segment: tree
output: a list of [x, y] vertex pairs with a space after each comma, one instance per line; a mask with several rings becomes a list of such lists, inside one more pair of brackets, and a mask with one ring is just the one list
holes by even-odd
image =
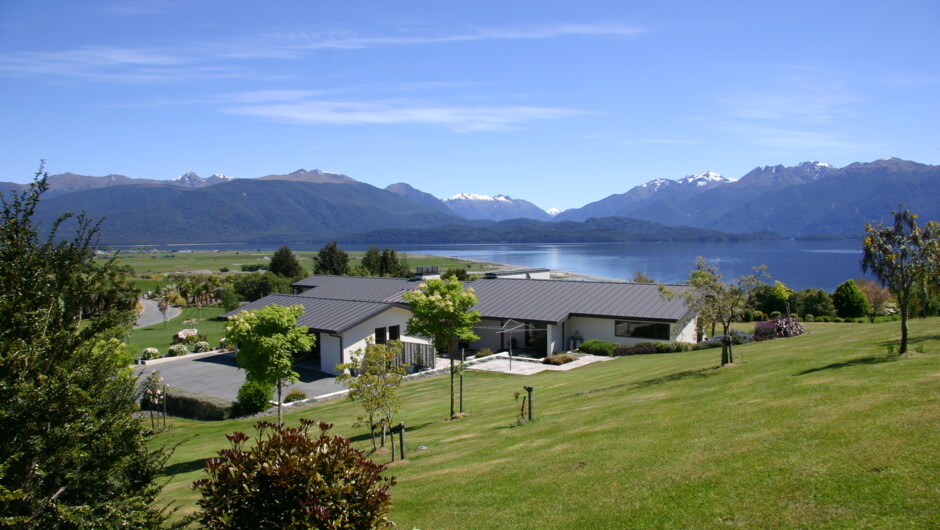
[[473, 332], [473, 326], [480, 318], [480, 313], [469, 309], [478, 302], [472, 287], [464, 290], [461, 281], [452, 278], [431, 280], [420, 285], [417, 290], [406, 292], [401, 296], [410, 306], [412, 315], [407, 324], [407, 329], [410, 334], [426, 337], [431, 339], [438, 352], [447, 352], [450, 358], [451, 373], [450, 386], [450, 418], [455, 416], [455, 396], [454, 381], [457, 370], [455, 364], [457, 340], [470, 341], [480, 338]]
[[918, 216], [899, 206], [898, 210], [892, 212], [894, 219], [893, 226], [865, 224], [866, 237], [863, 242], [863, 256], [861, 265], [864, 272], [870, 272], [885, 286], [889, 288], [897, 300], [901, 316], [901, 336], [899, 354], [906, 353], [908, 338], [908, 320], [912, 298], [920, 290], [926, 291], [930, 285], [936, 285], [940, 280], [940, 226], [934, 221], [930, 221], [922, 228], [915, 222]]
[[297, 318], [305, 312], [302, 305], [294, 305], [288, 307], [272, 305], [252, 311], [244, 311], [232, 318], [226, 328], [226, 340], [232, 344], [238, 344], [236, 359], [238, 366], [246, 371], [246, 380], [276, 385], [278, 400], [278, 420], [282, 421], [282, 391], [284, 382], [292, 383], [299, 381], [299, 375], [293, 369], [294, 353], [308, 350], [314, 346], [314, 337], [308, 333], [308, 327], [296, 325]]
[[348, 274], [349, 268], [349, 257], [347, 253], [338, 248], [336, 241], [333, 241], [324, 245], [318, 252], [318, 256], [314, 258], [314, 274], [329, 275], [344, 275]]
[[652, 284], [656, 282], [651, 278], [640, 271], [636, 271], [633, 276], [631, 280], [633, 283]]
[[[342, 374], [337, 377], [337, 382], [344, 384], [349, 389], [348, 398], [359, 402], [363, 408], [365, 415], [359, 417], [355, 426], [367, 426], [370, 430], [373, 448], [377, 449], [375, 432], [379, 426], [383, 433], [392, 426], [393, 419], [400, 405], [400, 398], [397, 393], [405, 374], [405, 367], [397, 364], [396, 360], [401, 356], [402, 347], [400, 341], [392, 341], [388, 345], [376, 344], [369, 341], [365, 349], [358, 350], [354, 353], [352, 362], [338, 365], [336, 369]], [[359, 375], [351, 375], [354, 370]], [[384, 447], [384, 435], [382, 441]]]
[[[698, 317], [707, 321], [718, 323], [722, 326], [723, 332], [721, 366], [734, 363], [730, 332], [731, 324], [738, 318], [745, 307], [750, 291], [763, 283], [758, 275], [743, 275], [734, 283], [727, 283], [722, 281], [723, 276], [716, 266], [708, 264], [704, 257], [697, 258], [696, 269], [691, 272], [688, 282], [688, 288], [680, 292], [688, 307], [697, 313]], [[660, 294], [669, 300], [677, 294], [664, 286], [660, 286]], [[766, 277], [765, 266], [755, 268], [755, 272], [762, 277]]]
[[361, 265], [368, 271], [368, 275], [373, 276], [381, 276], [381, 256], [377, 248], [373, 244], [365, 253], [361, 261]]
[[[160, 488], [153, 483], [160, 476], [167, 454], [163, 449], [149, 450], [150, 431], [134, 416], [139, 395], [134, 375], [127, 367], [129, 355], [121, 340], [134, 316], [124, 296], [107, 302], [94, 318], [83, 318], [81, 311], [102, 294], [95, 290], [105, 283], [114, 259], [98, 264], [94, 259], [99, 224], [82, 215], [64, 214], [49, 227], [46, 239], [41, 239], [33, 219], [42, 193], [48, 189], [47, 176], [40, 167], [35, 179], [25, 191], [0, 196], [2, 204], [0, 235], [0, 448], [0, 525], [28, 528], [127, 527], [159, 527], [163, 516], [153, 505]], [[67, 239], [59, 234], [65, 223], [74, 224], [74, 235]]]
[[254, 301], [273, 293], [287, 293], [291, 292], [290, 280], [279, 276], [269, 271], [264, 273], [257, 272], [249, 274], [240, 274], [234, 281], [234, 288], [236, 292], [243, 300], [250, 301]]
[[786, 314], [789, 318], [790, 312], [790, 299], [794, 294], [793, 290], [786, 286], [783, 282], [775, 281], [772, 290], [773, 297], [777, 302], [777, 304], [782, 305], [785, 309]]
[[869, 313], [866, 315], [872, 324], [876, 317], [884, 311], [887, 307], [892, 298], [890, 291], [878, 283], [867, 278], [862, 277], [855, 280], [856, 283], [868, 302], [870, 309]]
[[815, 316], [836, 316], [836, 309], [829, 294], [824, 290], [816, 288], [808, 288], [795, 293], [793, 296], [793, 307], [797, 314], [805, 316], [811, 314]]
[[[193, 486], [201, 495], [196, 519], [204, 528], [302, 528], [335, 529], [384, 528], [394, 526], [386, 517], [392, 506], [389, 489], [396, 483], [394, 477], [381, 477], [386, 467], [371, 462], [344, 437], [328, 435], [331, 424], [300, 419], [300, 428], [262, 422], [255, 425], [258, 433], [253, 447], [247, 447], [248, 435], [238, 432], [227, 435], [232, 448], [219, 451], [219, 457], [207, 460], [204, 467], [208, 477], [195, 482]], [[319, 430], [318, 435], [308, 432], [314, 424]]]
[[292, 252], [288, 246], [284, 245], [275, 252], [270, 262], [268, 269], [269, 271], [282, 277], [291, 279], [300, 277], [305, 275], [305, 271], [298, 259]]
[[838, 315], [843, 318], [856, 318], [866, 316], [870, 314], [871, 308], [864, 294], [855, 282], [850, 279], [837, 286], [832, 295], [832, 301]]

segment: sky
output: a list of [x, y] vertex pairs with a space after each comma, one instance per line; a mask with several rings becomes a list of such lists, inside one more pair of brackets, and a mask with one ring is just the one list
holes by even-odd
[[159, 0], [78, 2], [0, 0], [0, 181], [28, 182], [43, 158], [48, 172], [172, 179], [188, 171], [244, 178], [317, 169], [344, 174], [380, 188], [401, 181], [441, 198], [461, 192], [524, 198], [544, 209], [578, 207], [656, 178], [676, 179], [708, 170], [736, 179], [756, 167], [820, 160], [838, 167], [892, 156], [929, 164], [940, 164], [940, 5], [938, 1], [701, 2], [555, 1], [392, 2]]

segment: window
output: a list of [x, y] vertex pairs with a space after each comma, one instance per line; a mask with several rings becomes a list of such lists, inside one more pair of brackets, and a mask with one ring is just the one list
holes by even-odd
[[388, 341], [395, 341], [400, 340], [400, 326], [398, 325], [388, 327]]
[[666, 323], [631, 321], [621, 321], [619, 320], [615, 322], [615, 335], [619, 337], [628, 337], [652, 339], [666, 340], [670, 340], [670, 325]]
[[387, 329], [383, 327], [384, 328], [375, 328], [375, 344], [387, 344]]

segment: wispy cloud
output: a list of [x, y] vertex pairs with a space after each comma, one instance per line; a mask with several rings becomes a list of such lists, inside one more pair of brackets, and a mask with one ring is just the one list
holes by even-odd
[[[568, 24], [525, 28], [482, 28], [448, 33], [401, 35], [357, 35], [328, 33], [290, 32], [249, 36], [240, 35], [237, 39], [216, 39], [211, 42], [193, 42], [176, 45], [126, 47], [108, 46], [86, 46], [53, 52], [45, 51], [17, 51], [0, 56], [0, 75], [37, 76], [123, 82], [165, 81], [190, 77], [214, 77], [227, 78], [254, 75], [250, 61], [258, 59], [296, 60], [305, 58], [310, 51], [321, 49], [357, 49], [390, 46], [408, 46], [494, 40], [527, 40], [575, 37], [632, 36], [644, 32], [643, 28], [614, 24]], [[160, 7], [160, 2], [114, 4], [109, 8], [116, 14], [132, 14]]]
[[458, 132], [481, 131], [502, 131], [522, 128], [527, 123], [539, 120], [554, 120], [567, 118], [584, 113], [571, 109], [525, 106], [459, 106], [396, 100], [352, 101], [326, 101], [310, 99], [304, 99], [299, 101], [264, 104], [231, 105], [221, 108], [222, 112], [233, 114], [254, 116], [287, 123], [306, 124], [360, 125], [367, 124], [418, 124], [444, 127]]

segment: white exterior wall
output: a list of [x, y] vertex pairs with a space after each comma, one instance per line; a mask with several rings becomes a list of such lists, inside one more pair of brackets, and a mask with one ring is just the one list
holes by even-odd
[[553, 325], [547, 325], [546, 340], [546, 344], [547, 350], [546, 355], [552, 355], [556, 350], [561, 351], [567, 351], [567, 347], [565, 341], [565, 337], [562, 336], [562, 331], [566, 326], [568, 324], [560, 325]]
[[330, 335], [326, 333], [320, 333], [320, 349], [321, 353], [320, 360], [320, 370], [326, 373], [336, 375], [339, 373], [334, 369], [338, 364], [342, 364], [340, 353], [341, 347], [341, 340], [339, 337]]
[[[572, 317], [565, 324], [566, 340], [579, 332], [584, 340], [593, 339], [620, 343], [628, 346], [635, 344], [649, 342], [657, 342], [656, 339], [615, 336], [615, 319], [607, 319], [584, 317]], [[676, 341], [694, 343], [696, 338], [695, 327], [697, 319], [693, 318], [684, 324], [681, 330], [676, 330], [677, 324], [670, 324], [670, 334]]]
[[[697, 318], [691, 318], [686, 324], [676, 335], [675, 342], [695, 343], [697, 338], [696, 328], [697, 324]], [[672, 328], [676, 328], [675, 324]]]
[[481, 338], [471, 343], [469, 348], [478, 350], [488, 348], [495, 352], [501, 351], [500, 342], [500, 334], [496, 332], [502, 326], [502, 321], [496, 320], [481, 320], [474, 325], [474, 333]]
[[[397, 307], [393, 307], [351, 328], [343, 333], [343, 340], [342, 363], [349, 362], [353, 353], [360, 349], [365, 349], [368, 337], [374, 339], [375, 328], [387, 328], [396, 325], [400, 326], [401, 332], [400, 340], [404, 341], [427, 344], [432, 343], [422, 337], [406, 336], [407, 322], [411, 315], [409, 311]], [[329, 373], [335, 374], [335, 363], [329, 370], [323, 361], [320, 367]], [[326, 359], [326, 352], [321, 349], [321, 359]], [[336, 349], [338, 352], [338, 343]]]

